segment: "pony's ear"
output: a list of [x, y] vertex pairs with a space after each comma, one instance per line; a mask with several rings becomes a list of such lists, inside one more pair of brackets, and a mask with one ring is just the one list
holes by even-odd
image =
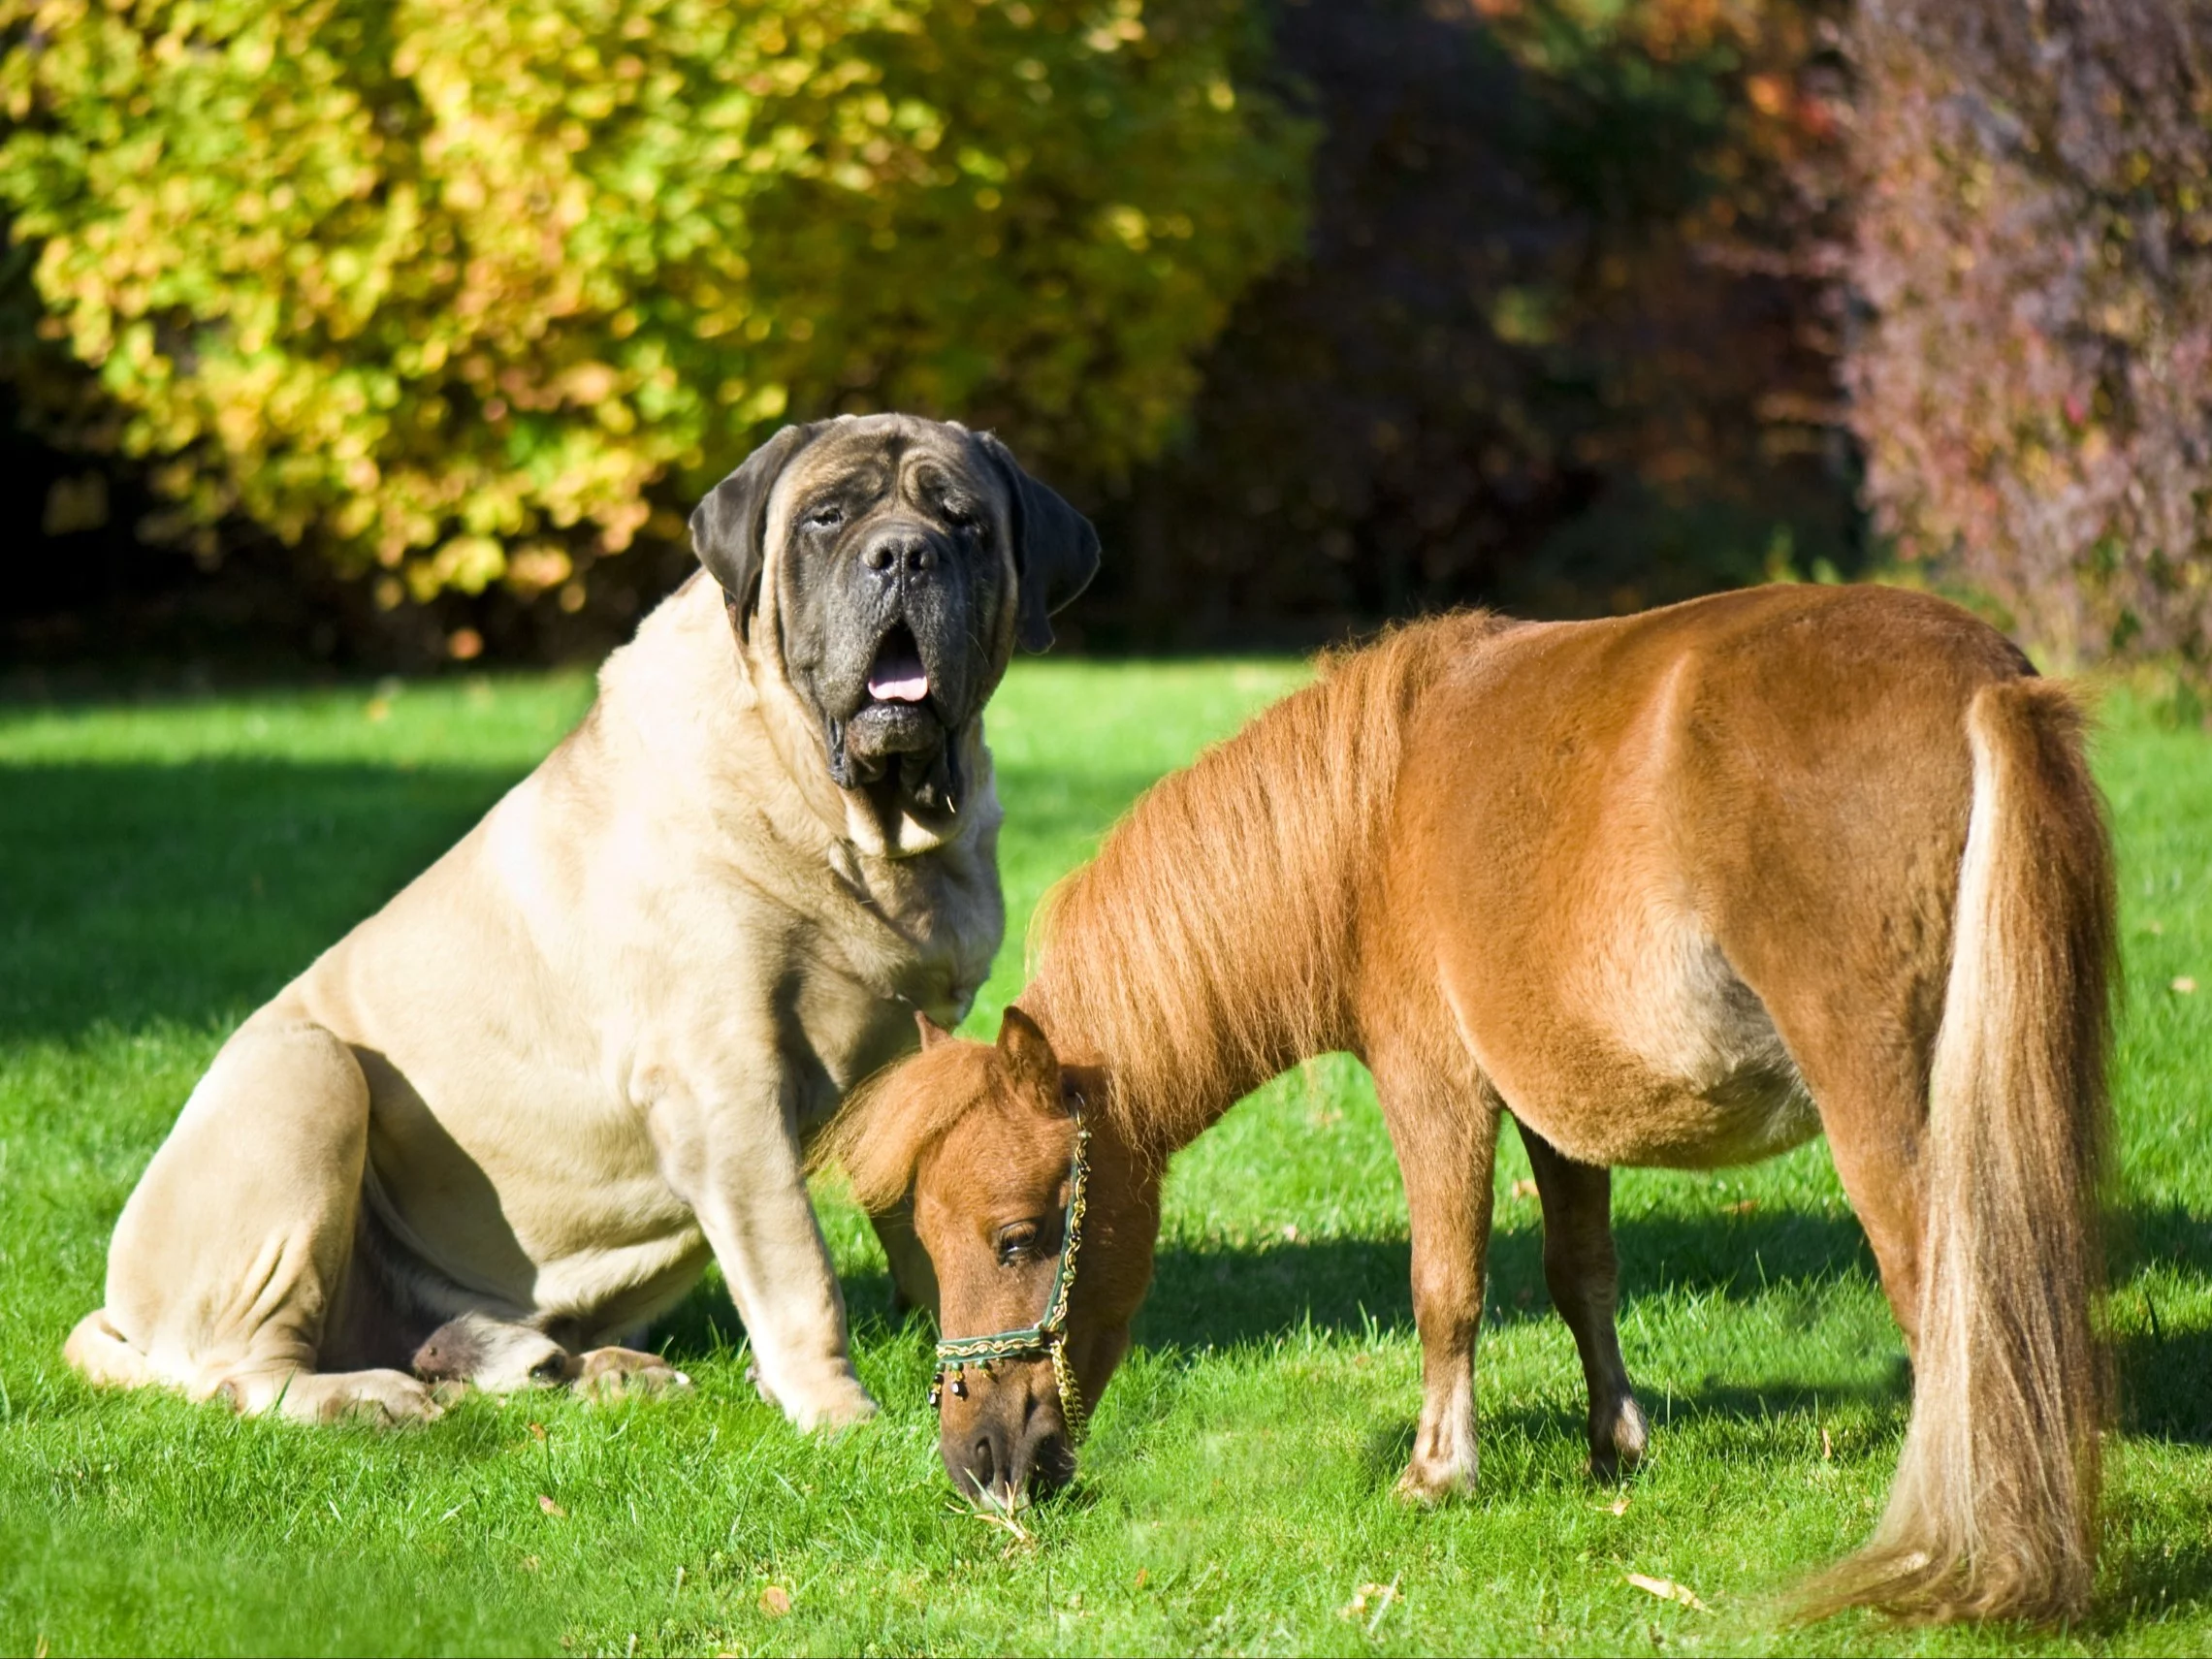
[[1074, 599], [1088, 586], [1099, 566], [1102, 546], [1093, 525], [1056, 493], [1028, 474], [994, 434], [977, 433], [979, 444], [1000, 471], [1009, 492], [1018, 589], [1017, 643], [1028, 653], [1041, 653], [1052, 646], [1054, 635], [1047, 618]]
[[926, 1052], [946, 1042], [953, 1040], [952, 1034], [948, 1029], [936, 1023], [925, 1010], [915, 1008], [915, 1020], [919, 1033], [921, 1049]]
[[818, 424], [784, 427], [702, 499], [689, 522], [694, 550], [703, 566], [713, 575], [733, 606], [749, 611], [763, 564], [766, 510], [775, 483], [785, 466], [817, 433]]
[[1010, 1005], [1004, 1014], [997, 1043], [998, 1049], [1017, 1074], [1034, 1079], [1053, 1098], [1057, 1098], [1061, 1068], [1049, 1039], [1034, 1020], [1016, 1005]]

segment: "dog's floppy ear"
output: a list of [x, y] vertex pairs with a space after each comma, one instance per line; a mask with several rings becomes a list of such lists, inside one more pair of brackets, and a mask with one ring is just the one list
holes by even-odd
[[1011, 527], [1019, 590], [1017, 641], [1026, 652], [1042, 653], [1054, 642], [1048, 617], [1074, 599], [1089, 584], [1100, 565], [1101, 542], [1092, 524], [1056, 493], [1027, 474], [1001, 441], [990, 433], [978, 433], [978, 441], [1001, 472], [1011, 502]]
[[762, 567], [766, 511], [772, 489], [785, 467], [817, 434], [819, 423], [785, 427], [754, 451], [702, 499], [689, 521], [695, 555], [736, 607], [748, 608]]

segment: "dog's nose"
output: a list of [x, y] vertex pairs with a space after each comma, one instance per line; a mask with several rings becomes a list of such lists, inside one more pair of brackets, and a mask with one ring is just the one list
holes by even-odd
[[929, 574], [936, 569], [940, 561], [940, 555], [931, 537], [917, 526], [886, 526], [870, 538], [864, 546], [860, 558], [867, 568], [882, 575], [910, 577]]

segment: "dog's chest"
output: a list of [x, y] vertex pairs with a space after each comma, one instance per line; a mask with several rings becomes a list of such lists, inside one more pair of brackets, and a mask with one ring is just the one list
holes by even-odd
[[847, 960], [855, 977], [895, 1000], [923, 1009], [941, 1024], [949, 1025], [964, 1017], [986, 975], [1005, 933], [1005, 911], [996, 867], [994, 826], [974, 845], [902, 861], [862, 857], [842, 845], [828, 863], [839, 896], [854, 912], [854, 927], [825, 930], [823, 937], [843, 941], [867, 960]]

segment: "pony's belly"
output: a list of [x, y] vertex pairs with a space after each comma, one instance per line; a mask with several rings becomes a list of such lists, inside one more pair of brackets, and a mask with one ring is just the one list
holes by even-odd
[[1632, 948], [1597, 958], [1569, 981], [1546, 1020], [1531, 1027], [1513, 1057], [1491, 1056], [1486, 1066], [1516, 1112], [1566, 1155], [1590, 1164], [1706, 1168], [1760, 1161], [1801, 1144], [1820, 1132], [1819, 1115], [1763, 1004], [1733, 972], [1716, 946], [1695, 927], [1677, 923], [1640, 929]]
[[1714, 1085], [1616, 1072], [1606, 1090], [1587, 1097], [1506, 1094], [1513, 1112], [1569, 1158], [1597, 1166], [1643, 1166], [1701, 1169], [1754, 1163], [1792, 1149], [1821, 1133], [1818, 1111], [1794, 1073], [1746, 1072]]
[[1646, 1135], [1623, 1164], [1681, 1168], [1712, 1168], [1758, 1162], [1794, 1148], [1821, 1133], [1816, 1106], [1793, 1073], [1747, 1073], [1730, 1080], [1722, 1088], [1670, 1100], [1649, 1114], [1652, 1129], [1672, 1132]]

